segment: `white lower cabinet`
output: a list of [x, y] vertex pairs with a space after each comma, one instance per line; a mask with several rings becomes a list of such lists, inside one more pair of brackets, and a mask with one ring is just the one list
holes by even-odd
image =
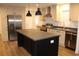
[[59, 45], [65, 47], [65, 31], [60, 31], [59, 43]]

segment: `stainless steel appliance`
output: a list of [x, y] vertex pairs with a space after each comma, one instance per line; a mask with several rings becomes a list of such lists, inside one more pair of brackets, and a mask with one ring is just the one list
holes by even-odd
[[66, 31], [65, 43], [65, 47], [68, 48], [73, 49], [71, 50], [75, 50], [76, 46], [77, 33], [68, 31]]
[[8, 29], [8, 34], [9, 40], [17, 40], [17, 37], [16, 30], [21, 29], [22, 29], [22, 21], [21, 16], [15, 15], [8, 15], [7, 17]]

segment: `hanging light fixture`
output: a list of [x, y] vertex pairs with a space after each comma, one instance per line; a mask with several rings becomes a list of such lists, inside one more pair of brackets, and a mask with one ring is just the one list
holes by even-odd
[[28, 14], [27, 12], [26, 16], [32, 16], [29, 10], [28, 9]]
[[[35, 14], [36, 15], [42, 15], [41, 10], [40, 12], [40, 8], [37, 8], [37, 10]], [[38, 7], [40, 5], [37, 4], [36, 6]]]
[[35, 14], [36, 15], [42, 15], [41, 10], [40, 12], [40, 8], [37, 8], [37, 10]]
[[29, 9], [26, 15], [27, 16], [32, 16], [32, 13], [31, 15], [30, 11]]

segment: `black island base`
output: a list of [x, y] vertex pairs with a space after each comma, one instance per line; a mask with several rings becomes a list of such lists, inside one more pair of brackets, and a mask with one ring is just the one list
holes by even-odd
[[[22, 47], [26, 50], [33, 56], [58, 56], [58, 49], [59, 39], [59, 35], [51, 34], [46, 32], [35, 30], [36, 31], [32, 30], [19, 30], [18, 32], [17, 30], [18, 42], [18, 46], [21, 47]], [[39, 34], [38, 35], [38, 33], [39, 33]], [[42, 36], [42, 37], [41, 38], [41, 36]]]

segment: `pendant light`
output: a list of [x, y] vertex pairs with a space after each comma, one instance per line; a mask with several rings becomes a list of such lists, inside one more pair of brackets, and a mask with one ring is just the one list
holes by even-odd
[[40, 8], [37, 8], [37, 10], [35, 14], [36, 15], [42, 15], [41, 10], [40, 12]]
[[26, 16], [32, 16], [29, 10], [28, 9], [28, 14], [27, 12]]
[[30, 11], [29, 9], [26, 15], [27, 16], [32, 16], [32, 13], [31, 15]]
[[[42, 15], [41, 10], [40, 12], [40, 8], [36, 8], [38, 9], [37, 10], [35, 14], [36, 15]], [[38, 3], [37, 6], [38, 7]]]

